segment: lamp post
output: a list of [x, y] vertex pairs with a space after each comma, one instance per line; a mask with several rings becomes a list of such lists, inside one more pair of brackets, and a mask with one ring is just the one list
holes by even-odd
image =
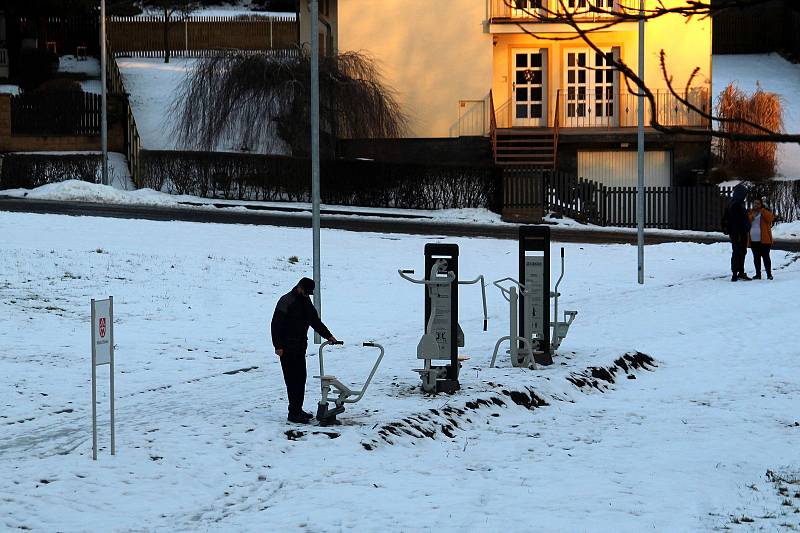
[[[638, 284], [644, 284], [644, 236], [645, 214], [644, 175], [645, 170], [644, 163], [644, 112], [645, 98], [643, 92], [640, 88], [638, 99], [637, 165], [638, 178], [637, 183], [637, 241], [638, 263]], [[644, 12], [645, 0], [640, 0], [640, 17], [638, 30], [638, 42], [639, 46], [638, 57], [638, 77], [644, 81], [645, 27]]]
[[[320, 110], [319, 97], [319, 69], [318, 0], [310, 0], [310, 27], [311, 57], [310, 72], [311, 84], [311, 145], [312, 209], [313, 259], [313, 279], [315, 283], [314, 304], [321, 318], [322, 315], [321, 302], [320, 243], [320, 156], [319, 133]], [[321, 336], [315, 332], [314, 340], [317, 345], [321, 342]]]
[[106, 54], [106, 17], [105, 0], [101, 0], [100, 7], [100, 37], [101, 103], [101, 139], [102, 161], [102, 184], [109, 185], [108, 180], [108, 153], [107, 130], [107, 99], [106, 76], [107, 61]]

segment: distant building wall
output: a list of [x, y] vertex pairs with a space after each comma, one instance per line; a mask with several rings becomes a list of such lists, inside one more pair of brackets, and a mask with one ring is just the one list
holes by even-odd
[[428, 138], [451, 137], [459, 124], [459, 101], [485, 101], [492, 84], [492, 36], [485, 31], [486, 3], [481, 0], [449, 0], [445, 2], [426, 0], [385, 1], [381, 0], [345, 0], [338, 7], [339, 49], [343, 51], [353, 50], [366, 52], [377, 60], [387, 84], [397, 91], [398, 98], [410, 120], [409, 137]]

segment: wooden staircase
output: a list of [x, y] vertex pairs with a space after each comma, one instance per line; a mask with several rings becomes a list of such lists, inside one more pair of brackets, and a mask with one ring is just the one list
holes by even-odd
[[556, 160], [555, 147], [555, 134], [552, 129], [534, 128], [508, 128], [495, 130], [494, 146], [495, 164], [500, 165], [516, 165], [541, 168], [554, 168]]

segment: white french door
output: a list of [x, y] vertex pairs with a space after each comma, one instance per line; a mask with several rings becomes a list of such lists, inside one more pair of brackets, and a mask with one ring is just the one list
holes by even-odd
[[532, 127], [542, 127], [547, 125], [547, 49], [514, 49], [513, 54], [513, 67], [512, 100], [513, 126]]
[[565, 126], [572, 127], [613, 126], [618, 125], [618, 73], [611, 64], [610, 58], [618, 57], [618, 49], [609, 49], [600, 54], [591, 49], [569, 49], [564, 51], [564, 80], [565, 94], [563, 98]]

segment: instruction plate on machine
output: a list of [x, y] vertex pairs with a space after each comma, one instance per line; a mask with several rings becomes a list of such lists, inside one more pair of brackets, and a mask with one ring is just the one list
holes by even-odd
[[543, 271], [544, 267], [544, 256], [525, 256], [525, 277], [524, 284], [530, 296], [526, 301], [533, 302], [533, 305], [526, 307], [525, 318], [525, 331], [528, 338], [532, 338], [534, 334], [539, 340], [544, 337], [543, 321], [544, 311], [543, 307], [544, 297]]
[[445, 359], [450, 359], [451, 349], [451, 339], [449, 333], [451, 325], [451, 304], [450, 300], [451, 292], [451, 285], [442, 285], [434, 287], [438, 294], [435, 298], [439, 301], [436, 305], [432, 305], [433, 322], [431, 330], [435, 336], [439, 349], [440, 358]]

